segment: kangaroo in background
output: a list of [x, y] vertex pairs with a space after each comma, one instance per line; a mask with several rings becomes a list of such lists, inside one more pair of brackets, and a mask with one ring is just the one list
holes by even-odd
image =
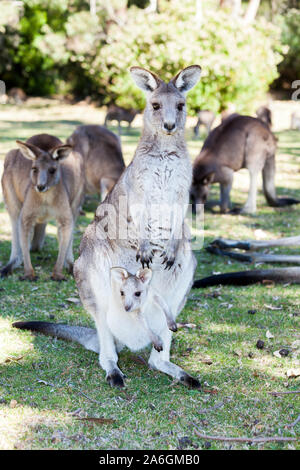
[[232, 185], [234, 172], [246, 167], [250, 174], [250, 187], [246, 203], [242, 209], [241, 213], [256, 213], [257, 180], [258, 174], [262, 170], [264, 194], [269, 205], [275, 207], [279, 207], [300, 202], [291, 198], [277, 198], [274, 181], [275, 177], [275, 165], [276, 139], [267, 125], [257, 118], [232, 114], [219, 126], [213, 130], [205, 141], [200, 153], [194, 162], [191, 195], [196, 204], [204, 204], [207, 199], [210, 185], [214, 183], [220, 183], [221, 212], [225, 212], [231, 208], [230, 193]]
[[62, 272], [64, 264], [71, 273], [73, 266], [72, 239], [75, 220], [82, 200], [84, 185], [84, 181], [82, 160], [79, 154], [72, 152], [71, 145], [65, 145], [56, 137], [46, 134], [40, 134], [32, 137], [25, 142], [17, 141], [18, 149], [12, 150], [6, 155], [2, 180], [3, 196], [10, 218], [12, 226], [12, 245], [9, 263], [1, 271], [1, 277], [8, 275], [24, 261], [24, 274], [23, 279], [32, 280], [36, 279], [35, 273], [31, 263], [30, 254], [30, 243], [32, 252], [41, 250], [44, 243], [46, 225], [49, 220], [55, 218], [58, 224], [59, 251], [57, 260], [52, 275], [53, 280], [59, 281], [64, 279]]
[[216, 117], [215, 113], [213, 111], [207, 110], [202, 110], [197, 113], [198, 120], [196, 125], [194, 128], [194, 133], [197, 137], [199, 134], [199, 129], [200, 125], [204, 125], [208, 135], [210, 131], [213, 123]]
[[104, 125], [107, 126], [109, 121], [118, 121], [118, 132], [120, 135], [121, 131], [121, 122], [124, 121], [128, 123], [129, 130], [131, 127], [132, 121], [133, 121], [135, 117], [139, 112], [139, 110], [133, 109], [126, 109], [122, 107], [118, 106], [114, 104], [112, 104], [108, 107]]
[[85, 179], [85, 193], [92, 194], [101, 194], [101, 200], [103, 201], [108, 193], [113, 187], [118, 180], [125, 167], [119, 138], [114, 133], [102, 126], [96, 125], [82, 125], [77, 127], [71, 136], [67, 140], [67, 144], [71, 145], [75, 151], [80, 153], [83, 159]]
[[[97, 328], [97, 344], [90, 329], [84, 330], [72, 327], [48, 324], [47, 332], [58, 336], [60, 332], [90, 349], [100, 351], [99, 358], [100, 365], [106, 371], [106, 378], [111, 386], [124, 386], [124, 375], [118, 365], [118, 357], [117, 338], [109, 326], [109, 301], [112, 292], [110, 275], [111, 267], [122, 266], [129, 272], [137, 272], [141, 265], [151, 265], [152, 279], [149, 288], [149, 297], [144, 306], [144, 315], [153, 332], [161, 338], [163, 350], [159, 352], [153, 347], [149, 359], [150, 366], [167, 374], [193, 388], [200, 388], [200, 383], [181, 368], [170, 361], [170, 350], [172, 334], [168, 327], [164, 312], [152, 300], [152, 291], [159, 294], [166, 304], [174, 321], [183, 308], [193, 281], [193, 277], [196, 266], [196, 259], [191, 250], [189, 230], [184, 221], [189, 199], [189, 190], [192, 179], [192, 169], [184, 137], [186, 116], [185, 103], [185, 93], [199, 81], [201, 70], [199, 66], [190, 66], [178, 73], [168, 84], [152, 73], [140, 67], [131, 67], [131, 73], [134, 81], [146, 94], [147, 102], [144, 114], [144, 128], [133, 160], [123, 173], [103, 204], [99, 205], [94, 219], [85, 232], [80, 247], [80, 255], [74, 265], [74, 274], [83, 305], [93, 318]], [[154, 206], [162, 209], [162, 217], [157, 217], [157, 212], [152, 210]]]
[[258, 118], [262, 121], [269, 126], [270, 130], [272, 126], [272, 115], [271, 111], [268, 107], [264, 106], [260, 106], [256, 111], [257, 118]]

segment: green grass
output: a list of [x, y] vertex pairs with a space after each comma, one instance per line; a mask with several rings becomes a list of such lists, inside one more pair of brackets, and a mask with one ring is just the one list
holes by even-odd
[[[99, 366], [97, 355], [73, 344], [13, 329], [11, 323], [18, 320], [35, 319], [93, 326], [93, 322], [81, 306], [67, 300], [77, 296], [75, 281], [68, 275], [68, 281], [58, 284], [49, 279], [57, 254], [57, 244], [54, 225], [50, 223], [44, 251], [39, 254], [32, 254], [32, 262], [40, 279], [34, 283], [20, 281], [21, 268], [0, 284], [0, 449], [175, 449], [180, 447], [180, 438], [187, 437], [187, 449], [204, 448], [206, 443], [194, 434], [194, 425], [207, 435], [244, 436], [299, 436], [300, 424], [290, 427], [300, 413], [299, 395], [272, 396], [269, 392], [300, 390], [299, 379], [287, 378], [288, 369], [299, 368], [299, 350], [291, 349], [292, 343], [299, 339], [299, 286], [277, 286], [225, 287], [191, 291], [188, 301], [178, 320], [197, 324], [195, 329], [182, 329], [173, 335], [171, 355], [174, 362], [200, 378], [203, 383], [203, 392], [189, 390], [161, 373], [150, 370], [142, 363], [141, 358], [147, 359], [149, 351], [145, 350], [138, 354], [125, 350], [120, 355], [120, 366], [128, 377], [125, 391], [110, 388], [105, 381], [105, 375]], [[17, 138], [26, 138], [36, 132], [52, 132], [65, 139], [80, 122], [103, 122], [103, 116], [98, 109], [47, 103], [41, 106], [36, 103], [21, 109], [0, 107], [0, 153], [2, 157]], [[205, 245], [216, 237], [266, 238], [294, 235], [300, 232], [300, 208], [276, 209], [268, 208], [261, 193], [258, 199], [258, 212], [256, 216], [238, 216], [205, 213]], [[300, 142], [299, 132], [278, 132], [279, 146], [276, 184], [280, 195], [287, 194], [300, 198], [299, 172]], [[204, 249], [196, 253], [198, 261], [197, 277], [204, 277], [212, 273], [246, 269], [247, 265], [210, 255]], [[10, 225], [3, 203], [0, 207], [0, 262], [4, 265], [10, 253]], [[273, 443], [258, 445], [212, 442], [210, 449], [248, 448], [275, 449], [300, 448], [299, 443]], [[83, 232], [91, 220], [97, 203], [96, 199], [89, 199], [85, 216], [78, 219], [75, 236], [75, 256]], [[243, 171], [236, 175], [232, 197], [234, 202], [243, 203], [247, 197], [248, 175]], [[140, 128], [121, 136], [127, 163], [135, 150]], [[200, 140], [192, 140], [190, 127], [187, 134], [189, 147], [193, 158], [201, 146]], [[101, 424], [78, 419], [86, 417], [109, 418], [114, 422]], [[280, 359], [274, 356], [273, 352], [284, 347], [290, 348], [290, 355]], [[256, 343], [259, 338], [265, 341], [265, 349], [257, 350]], [[267, 329], [275, 336], [267, 340]], [[216, 187], [210, 197], [218, 197]], [[271, 304], [282, 310], [269, 310]], [[256, 314], [249, 314], [248, 310], [256, 310]], [[211, 365], [204, 363], [210, 357]]]

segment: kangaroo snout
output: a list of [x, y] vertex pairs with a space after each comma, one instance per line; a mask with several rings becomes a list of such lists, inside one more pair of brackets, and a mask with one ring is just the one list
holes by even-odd
[[39, 184], [37, 185], [37, 189], [40, 193], [41, 192], [45, 191], [46, 187], [46, 185], [44, 184]]
[[164, 126], [163, 126], [166, 131], [168, 131], [168, 133], [170, 133], [174, 130], [176, 126], [174, 122], [164, 122]]

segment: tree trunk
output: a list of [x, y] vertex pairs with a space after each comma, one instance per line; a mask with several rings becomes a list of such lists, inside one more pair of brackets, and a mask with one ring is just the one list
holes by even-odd
[[254, 22], [258, 9], [260, 4], [260, 0], [250, 0], [244, 17], [244, 21], [246, 24], [250, 24]]

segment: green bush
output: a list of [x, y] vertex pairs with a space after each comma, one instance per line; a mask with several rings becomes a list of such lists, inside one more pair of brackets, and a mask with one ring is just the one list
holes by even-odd
[[286, 81], [290, 88], [291, 82], [297, 79], [300, 79], [300, 10], [295, 8], [287, 11], [286, 14], [281, 16], [278, 21], [282, 29], [282, 34], [281, 38], [282, 44], [286, 46], [286, 50], [284, 55], [284, 59], [279, 66], [279, 70], [281, 77], [281, 82]]
[[[124, 107], [134, 107], [142, 109], [144, 105], [144, 97], [130, 79], [129, 68], [133, 65], [140, 65], [156, 72], [166, 80], [170, 79], [182, 68], [193, 63], [200, 64], [203, 70], [201, 82], [188, 96], [189, 113], [194, 114], [201, 108], [208, 108], [217, 112], [223, 110], [230, 103], [235, 102], [239, 112], [252, 111], [254, 100], [258, 100], [277, 76], [277, 64], [281, 59], [279, 38], [280, 30], [262, 19], [246, 27], [224, 11], [205, 7], [205, 18], [202, 26], [196, 25], [194, 0], [160, 1], [160, 14], [148, 14], [142, 9], [132, 4], [124, 14], [125, 0], [114, 0], [107, 9], [107, 1], [98, 2], [99, 9], [97, 15], [92, 16], [89, 11], [89, 2], [85, 0], [24, 0], [24, 12], [18, 25], [0, 27], [0, 44], [6, 46], [1, 50], [0, 71], [8, 86], [20, 86], [29, 94], [46, 94], [59, 93], [62, 89], [82, 98], [88, 94], [98, 98], [104, 104], [113, 101]], [[140, 6], [144, 2], [135, 2]], [[116, 16], [119, 10], [121, 16]]]
[[157, 15], [145, 15], [144, 11], [133, 7], [129, 10], [126, 27], [121, 28], [117, 25], [111, 26], [107, 42], [100, 50], [92, 65], [93, 77], [99, 88], [107, 92], [106, 101], [114, 100], [121, 106], [143, 107], [145, 99], [133, 83], [128, 73], [130, 66], [137, 65], [151, 69], [169, 81], [181, 68], [194, 63], [200, 64], [203, 70], [201, 83], [189, 93], [188, 102], [191, 115], [201, 108], [207, 108], [221, 112], [230, 102], [235, 102], [239, 111], [249, 111], [254, 100], [262, 95], [277, 76], [277, 64], [281, 59], [280, 53], [274, 51], [274, 43], [278, 46], [279, 30], [262, 20], [254, 26], [243, 27], [226, 14], [218, 10], [218, 15], [213, 14], [205, 18], [205, 22], [201, 28], [195, 22], [194, 11], [187, 8], [187, 3], [173, 0], [166, 10]]

